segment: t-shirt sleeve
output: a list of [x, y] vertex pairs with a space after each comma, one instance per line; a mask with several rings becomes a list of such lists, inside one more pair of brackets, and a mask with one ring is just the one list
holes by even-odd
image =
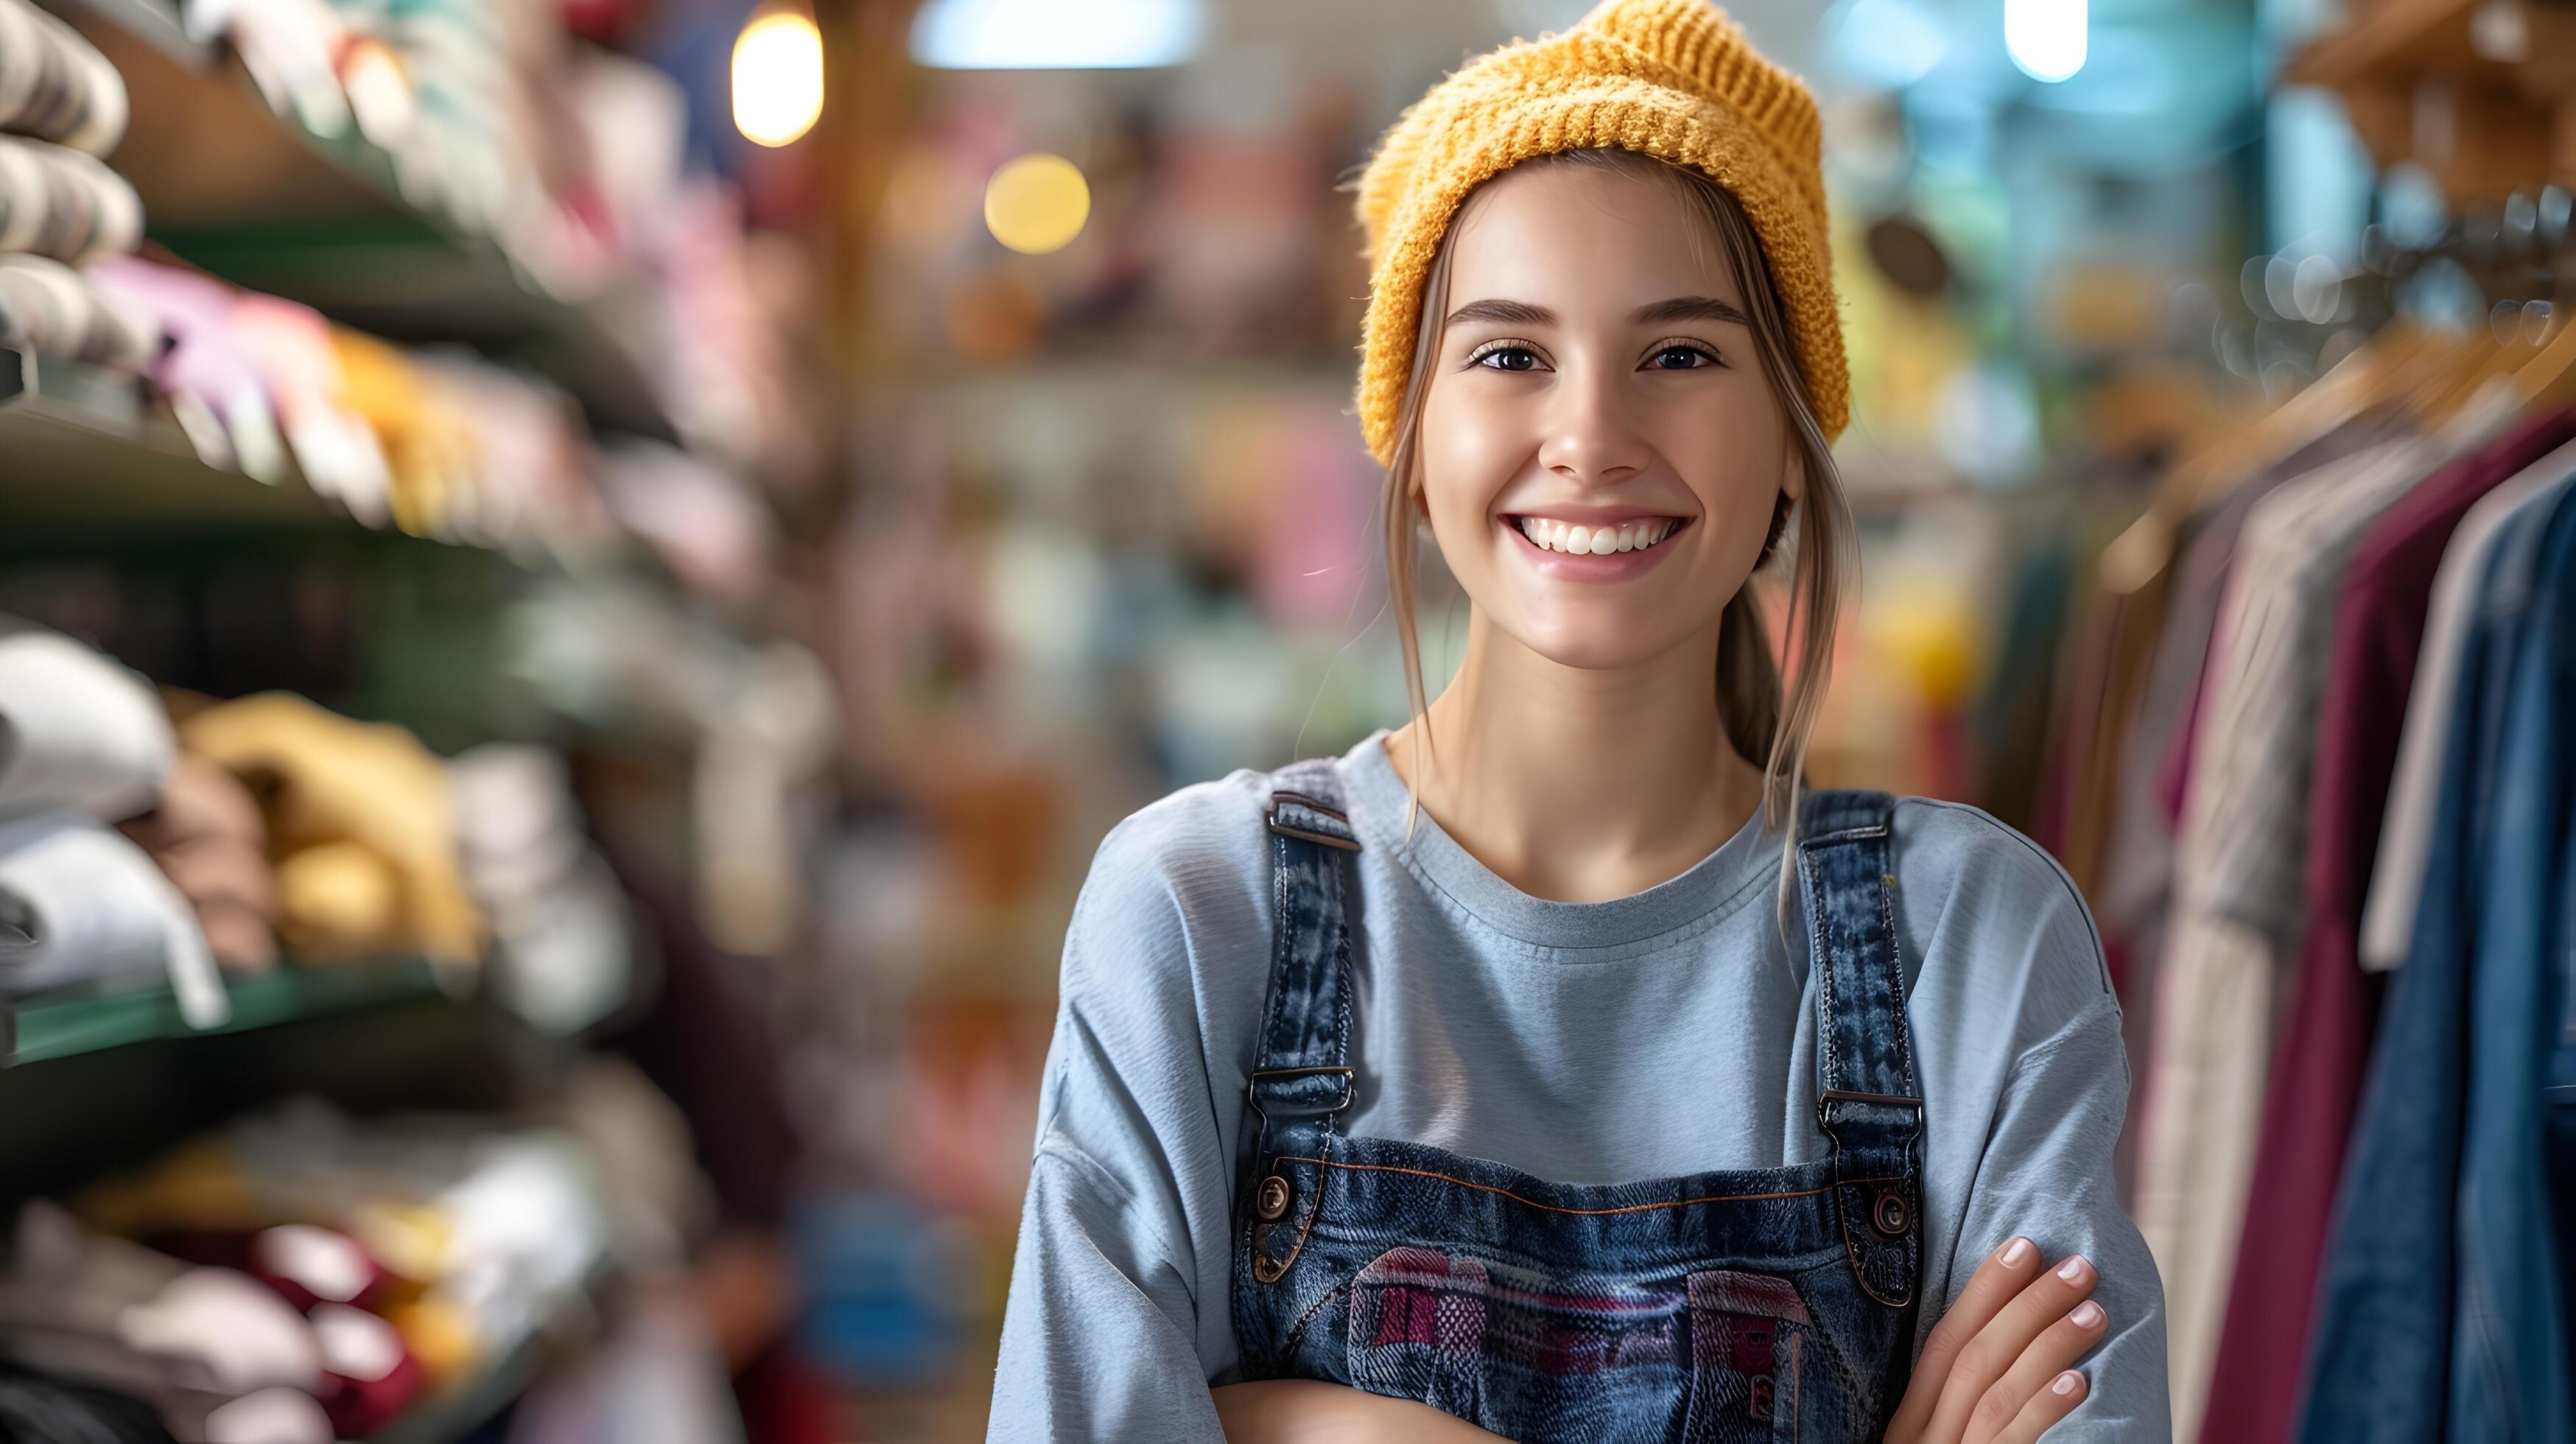
[[2131, 1089], [2118, 1000], [2111, 990], [2097, 928], [2070, 878], [2030, 842], [1974, 810], [1942, 805], [1932, 825], [1948, 829], [1959, 882], [1940, 907], [1944, 966], [1971, 968], [1976, 976], [1949, 980], [1941, 1025], [1965, 1039], [1992, 1039], [1966, 1050], [1978, 1059], [1955, 1074], [1961, 1091], [1988, 1100], [1983, 1146], [1966, 1172], [1959, 1227], [1948, 1258], [1927, 1260], [1927, 1276], [1938, 1281], [1919, 1320], [1917, 1346], [1988, 1256], [2016, 1234], [2031, 1239], [2050, 1264], [2080, 1253], [2100, 1271], [2094, 1297], [2110, 1316], [2106, 1340], [2078, 1366], [2092, 1386], [2086, 1400], [2048, 1435], [2051, 1440], [2164, 1440], [2170, 1437], [2163, 1292], [2154, 1260], [2122, 1203], [2113, 1163]]
[[2050, 1263], [2077, 1253], [2094, 1263], [2100, 1275], [2093, 1297], [2109, 1315], [2107, 1339], [2079, 1367], [2091, 1384], [2090, 1394], [2074, 1415], [2051, 1431], [2050, 1440], [2162, 1440], [2170, 1438], [2163, 1293], [2154, 1260], [2120, 1201], [2111, 1163], [2125, 1108], [2128, 1075], [2117, 1007], [2107, 1002], [2072, 1017], [2056, 1034], [2020, 1056], [2007, 1078], [1986, 1151], [1969, 1197], [1948, 1273], [1953, 1298], [1992, 1251], [2017, 1234], [2034, 1240]]
[[1039, 1130], [1008, 1296], [988, 1433], [990, 1440], [1128, 1440], [1223, 1441], [1203, 1358], [1202, 1309], [1227, 1310], [1223, 1292], [1207, 1298], [1193, 1236], [1222, 1238], [1229, 1176], [1195, 1007], [1189, 933], [1175, 882], [1148, 825], [1131, 818], [1104, 841], [1076, 907], [1064, 951], [1058, 1019], [1041, 1090]]

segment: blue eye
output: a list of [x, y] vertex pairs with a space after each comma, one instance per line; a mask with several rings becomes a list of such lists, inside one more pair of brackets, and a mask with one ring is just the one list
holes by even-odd
[[1475, 364], [1502, 371], [1523, 372], [1538, 369], [1539, 362], [1534, 352], [1525, 347], [1507, 346], [1482, 353], [1475, 358]]
[[1701, 347], [1693, 345], [1672, 344], [1659, 348], [1650, 356], [1648, 364], [1652, 369], [1673, 370], [1695, 369], [1721, 364], [1713, 354]]

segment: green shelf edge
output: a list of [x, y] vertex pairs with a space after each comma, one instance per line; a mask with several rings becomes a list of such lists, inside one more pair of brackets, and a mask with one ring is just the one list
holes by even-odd
[[12, 1067], [163, 1039], [247, 1031], [443, 994], [435, 965], [417, 958], [382, 962], [288, 967], [228, 983], [232, 1017], [219, 1028], [192, 1030], [179, 1013], [176, 996], [166, 987], [107, 993], [43, 994], [10, 1001], [5, 1009], [9, 1043], [2, 1063]]

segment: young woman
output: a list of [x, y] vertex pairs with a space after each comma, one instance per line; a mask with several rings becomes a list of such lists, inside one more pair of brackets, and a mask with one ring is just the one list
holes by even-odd
[[[2002, 1440], [2167, 1437], [2161, 1299], [2151, 1259], [2117, 1202], [2109, 1166], [2128, 1088], [2116, 1007], [2084, 904], [2046, 856], [1974, 808], [1798, 785], [1847, 563], [1848, 518], [1828, 448], [1847, 404], [1810, 98], [1702, 0], [1610, 0], [1570, 33], [1500, 50], [1446, 80], [1389, 132], [1360, 187], [1375, 270], [1359, 399], [1366, 439], [1390, 471], [1385, 518], [1416, 716], [1342, 755], [1187, 788], [1123, 822], [1102, 844], [1071, 927], [993, 1406], [994, 1439]], [[1472, 604], [1461, 669], [1426, 707], [1411, 626], [1412, 545], [1425, 529]], [[1785, 569], [1800, 656], [1785, 688], [1751, 577]]]

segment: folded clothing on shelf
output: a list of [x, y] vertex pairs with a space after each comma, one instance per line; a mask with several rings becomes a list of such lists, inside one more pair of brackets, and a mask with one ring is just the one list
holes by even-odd
[[173, 765], [174, 739], [166, 713], [147, 681], [110, 658], [57, 633], [0, 617], [0, 817], [61, 810], [112, 823], [152, 807]]
[[110, 62], [68, 25], [23, 0], [0, 0], [0, 130], [44, 138], [99, 156], [109, 154], [123, 137], [129, 117], [128, 97], [121, 77]]
[[146, 854], [117, 832], [93, 821], [57, 814], [0, 822], [0, 993], [23, 994], [76, 984], [167, 976], [191, 1025], [204, 1028], [224, 1021], [229, 1008], [209, 947], [185, 898]]
[[266, 825], [257, 803], [234, 775], [206, 758], [183, 752], [178, 756], [155, 809], [120, 824], [121, 831], [147, 851], [191, 904], [218, 963], [229, 971], [260, 972], [274, 966], [279, 955], [275, 927], [279, 914], [277, 877], [268, 856]]
[[145, 372], [163, 347], [164, 333], [154, 319], [93, 284], [88, 276], [46, 256], [0, 253], [0, 343], [22, 346], [42, 356], [91, 364], [138, 374]]
[[[451, 1381], [524, 1342], [582, 1290], [606, 1255], [609, 1235], [597, 1174], [585, 1145], [568, 1133], [533, 1129], [499, 1130], [486, 1121], [454, 1117], [355, 1122], [316, 1100], [303, 1100], [271, 1113], [247, 1118], [140, 1171], [93, 1186], [78, 1202], [88, 1224], [113, 1234], [170, 1243], [184, 1254], [235, 1263], [314, 1317], [335, 1306], [384, 1316], [431, 1388]], [[364, 1382], [384, 1378], [365, 1367], [393, 1361], [348, 1330], [349, 1356], [323, 1358], [328, 1371]], [[347, 1251], [336, 1255], [310, 1237], [273, 1247], [282, 1223], [337, 1235]]]
[[25, 138], [0, 135], [0, 251], [34, 253], [75, 265], [134, 250], [143, 238], [143, 210], [132, 184], [100, 160], [76, 149]]
[[281, 930], [290, 952], [319, 960], [350, 959], [406, 949], [439, 961], [474, 962], [482, 955], [486, 927], [460, 876], [452, 788], [443, 763], [401, 726], [356, 722], [290, 694], [270, 692], [212, 706], [187, 718], [179, 730], [187, 748], [226, 768], [261, 798], [278, 875]]
[[598, 1022], [617, 1007], [627, 993], [633, 951], [625, 894], [603, 857], [589, 844], [561, 757], [540, 747], [490, 743], [452, 761], [464, 874], [494, 930], [495, 956], [488, 987], [504, 1006], [541, 1029], [563, 1035]]

